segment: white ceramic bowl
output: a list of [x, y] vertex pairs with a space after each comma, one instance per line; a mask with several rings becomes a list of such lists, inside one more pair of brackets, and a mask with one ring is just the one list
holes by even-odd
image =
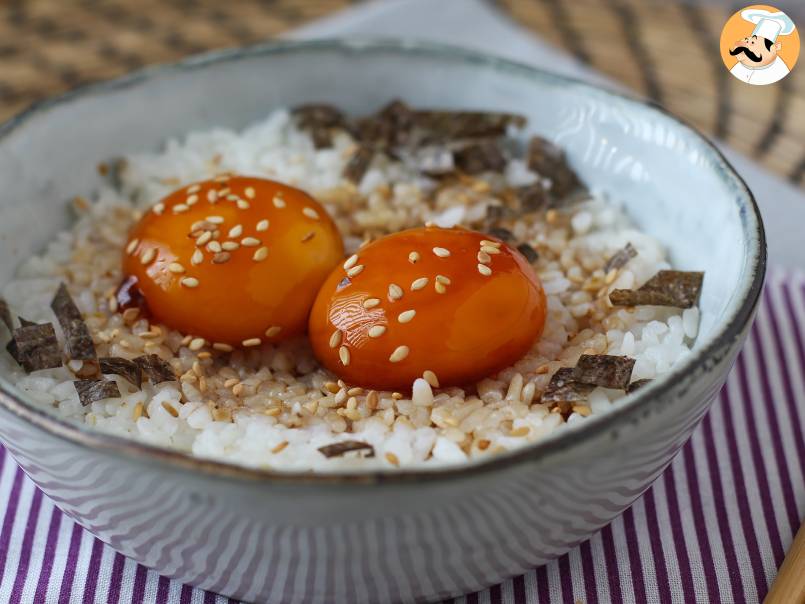
[[71, 196], [90, 193], [98, 183], [96, 164], [127, 152], [155, 149], [168, 137], [214, 126], [242, 127], [280, 106], [326, 100], [355, 113], [371, 111], [397, 96], [419, 106], [507, 110], [527, 115], [530, 128], [563, 146], [584, 180], [624, 201], [636, 223], [668, 246], [675, 267], [705, 271], [700, 336], [684, 365], [635, 394], [608, 415], [591, 418], [524, 450], [457, 469], [369, 473], [334, 476], [272, 474], [211, 462], [93, 432], [58, 419], [31, 405], [0, 373], [0, 437], [27, 473], [64, 511], [121, 553], [178, 580], [245, 600], [288, 602], [386, 602], [441, 598], [478, 589], [559, 556], [617, 516], [651, 484], [690, 435], [723, 382], [751, 323], [765, 271], [765, 245], [761, 220], [750, 192], [716, 149], [692, 129], [654, 107], [585, 84], [484, 55], [427, 44], [392, 41], [321, 41], [279, 44], [206, 55], [80, 90], [31, 109], [0, 128], [0, 282], [6, 281], [22, 259], [41, 248], [68, 221], [63, 202]]

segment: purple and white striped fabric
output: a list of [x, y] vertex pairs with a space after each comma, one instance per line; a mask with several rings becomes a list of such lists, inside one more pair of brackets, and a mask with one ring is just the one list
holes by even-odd
[[[805, 513], [805, 274], [770, 274], [754, 328], [723, 390], [691, 440], [656, 483], [628, 511], [589, 540], [556, 561], [480, 593], [460, 598], [457, 602], [484, 603], [709, 602], [759, 602], [764, 597]], [[0, 602], [132, 602], [214, 603], [230, 600], [171, 581], [121, 556], [67, 518], [33, 485], [4, 450], [0, 449], [0, 580]]]

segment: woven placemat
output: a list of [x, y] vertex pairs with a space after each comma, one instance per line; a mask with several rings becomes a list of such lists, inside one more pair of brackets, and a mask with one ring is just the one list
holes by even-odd
[[[707, 132], [721, 138], [774, 171], [805, 187], [805, 68], [801, 65], [777, 85], [763, 87], [744, 85], [730, 76], [719, 59], [718, 44], [720, 31], [732, 9], [661, 0], [490, 0], [515, 20], [604, 73], [655, 100]], [[350, 0], [53, 0], [0, 1], [0, 121], [38, 100], [91, 81], [113, 77], [144, 65], [170, 61], [192, 53], [261, 41], [352, 4]]]

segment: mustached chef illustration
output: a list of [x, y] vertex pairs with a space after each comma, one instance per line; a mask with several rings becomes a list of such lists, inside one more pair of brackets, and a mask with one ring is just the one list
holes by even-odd
[[755, 85], [767, 85], [778, 81], [789, 73], [789, 67], [778, 54], [784, 42], [778, 39], [789, 35], [794, 31], [795, 25], [785, 13], [752, 8], [741, 12], [741, 18], [756, 25], [748, 36], [736, 41], [728, 53], [737, 59], [737, 63], [729, 71], [741, 81]]

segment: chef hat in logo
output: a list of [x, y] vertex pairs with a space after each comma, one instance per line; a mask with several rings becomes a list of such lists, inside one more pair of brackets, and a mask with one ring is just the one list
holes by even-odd
[[792, 33], [795, 27], [793, 22], [784, 12], [773, 12], [761, 9], [756, 9], [747, 9], [741, 12], [741, 17], [745, 20], [755, 24], [752, 34], [762, 37], [774, 42], [779, 35], [788, 35]]

